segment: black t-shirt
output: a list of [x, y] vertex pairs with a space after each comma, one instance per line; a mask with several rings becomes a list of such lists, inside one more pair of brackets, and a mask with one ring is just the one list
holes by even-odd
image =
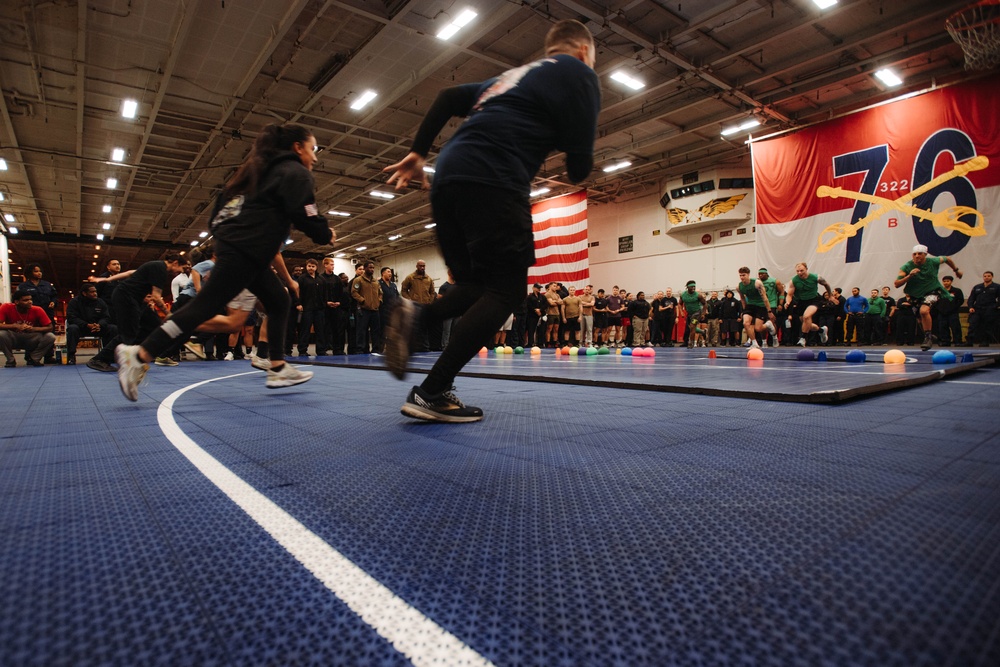
[[127, 278], [122, 280], [118, 290], [126, 293], [130, 299], [138, 303], [142, 302], [146, 295], [150, 294], [154, 286], [163, 290], [169, 290], [170, 276], [164, 261], [160, 260], [155, 260], [143, 264], [132, 274]]

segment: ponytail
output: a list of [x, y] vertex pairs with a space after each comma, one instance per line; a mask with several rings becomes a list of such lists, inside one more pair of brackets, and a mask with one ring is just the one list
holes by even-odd
[[278, 153], [291, 150], [295, 143], [305, 143], [312, 135], [311, 131], [303, 126], [295, 124], [280, 125], [270, 124], [262, 129], [243, 163], [227, 183], [222, 194], [222, 200], [226, 201], [238, 195], [252, 196], [256, 193], [258, 184], [268, 165]]

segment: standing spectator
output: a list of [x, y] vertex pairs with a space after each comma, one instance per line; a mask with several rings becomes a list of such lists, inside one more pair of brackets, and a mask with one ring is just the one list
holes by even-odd
[[834, 290], [834, 297], [838, 303], [839, 307], [839, 311], [835, 326], [832, 330], [832, 334], [830, 337], [830, 343], [835, 346], [839, 346], [844, 344], [845, 334], [846, 306], [846, 299], [843, 295], [843, 289], [837, 286]]
[[895, 341], [897, 345], [913, 345], [916, 339], [916, 311], [912, 299], [905, 294], [896, 301]]
[[575, 294], [575, 287], [570, 287], [567, 291], [567, 296], [563, 297], [560, 311], [564, 342], [574, 347], [578, 346], [578, 333], [580, 330], [580, 318], [582, 310], [580, 297]]
[[892, 339], [893, 331], [893, 320], [895, 313], [895, 300], [890, 294], [890, 287], [883, 285], [881, 296], [886, 305], [886, 314], [884, 318], [884, 323], [883, 340], [888, 341]]
[[305, 264], [305, 273], [298, 278], [299, 294], [298, 304], [296, 308], [299, 314], [299, 335], [297, 345], [298, 356], [308, 356], [311, 330], [315, 327], [315, 335], [317, 354], [321, 346], [324, 334], [323, 329], [323, 324], [326, 306], [325, 301], [325, 284], [318, 276], [318, 263], [313, 259], [308, 259]]
[[623, 296], [619, 288], [616, 284], [613, 288], [611, 295], [607, 297], [608, 329], [609, 346], [615, 346], [622, 347], [624, 340], [624, 332], [622, 328], [622, 314], [625, 308], [623, 301]]
[[983, 275], [983, 282], [975, 286], [971, 291], [968, 303], [969, 307], [969, 332], [968, 341], [970, 345], [978, 342], [981, 347], [988, 347], [997, 337], [997, 324], [1000, 319], [1000, 286], [993, 282], [993, 271], [985, 271]]
[[53, 329], [52, 321], [41, 307], [32, 305], [32, 293], [19, 290], [15, 292], [13, 302], [0, 305], [0, 350], [6, 358], [5, 368], [17, 366], [13, 351], [17, 348], [25, 350], [25, 360], [29, 366], [43, 366], [42, 359], [53, 349], [56, 338]]
[[593, 293], [593, 288], [591, 284], [584, 287], [584, 294], [580, 297], [581, 311], [581, 327], [582, 331], [581, 344], [586, 347], [592, 347], [594, 344], [594, 306], [596, 299]]
[[351, 295], [357, 304], [357, 311], [355, 317], [355, 324], [356, 346], [362, 355], [372, 351], [376, 352], [381, 349], [381, 326], [379, 316], [379, 309], [382, 303], [382, 293], [379, 284], [380, 280], [376, 280], [374, 276], [374, 262], [369, 260], [364, 263], [362, 274], [354, 279], [351, 284]]
[[[383, 332], [385, 325], [388, 320], [388, 315], [395, 306], [401, 297], [398, 289], [393, 279], [393, 270], [389, 267], [383, 267], [380, 273], [380, 279], [379, 286], [381, 291], [382, 301], [379, 310], [379, 322]], [[384, 334], [380, 338], [379, 354], [384, 351]], [[447, 289], [445, 285], [454, 284], [445, 282], [441, 287], [441, 295]]]
[[648, 321], [651, 311], [651, 305], [646, 301], [644, 292], [640, 291], [636, 294], [636, 298], [629, 303], [628, 309], [628, 313], [632, 323], [633, 331], [633, 336], [632, 343], [634, 347], [645, 346], [648, 329]]
[[866, 332], [865, 341], [871, 345], [880, 345], [883, 343], [884, 321], [887, 315], [887, 310], [885, 302], [881, 297], [877, 288], [870, 291], [869, 306], [865, 318]]
[[[454, 318], [449, 318], [441, 322], [441, 344], [442, 348], [446, 347], [450, 339], [451, 331], [458, 317]], [[446, 279], [438, 289], [438, 298], [443, 298], [447, 291], [454, 286], [455, 282], [450, 269], [448, 269]], [[383, 318], [383, 322], [387, 322], [387, 319]], [[385, 303], [383, 307], [385, 310]]]
[[595, 343], [603, 346], [607, 344], [608, 320], [608, 302], [604, 289], [598, 289], [594, 304], [594, 323]]
[[708, 335], [708, 344], [712, 347], [718, 347], [720, 342], [721, 319], [722, 317], [721, 308], [722, 304], [718, 296], [718, 292], [714, 290], [706, 304], [706, 319]]
[[[31, 294], [34, 307], [41, 307], [51, 322], [55, 323], [55, 307], [58, 296], [55, 287], [49, 282], [43, 279], [43, 271], [39, 263], [28, 263], [25, 275], [26, 280], [19, 286], [17, 291]], [[44, 358], [44, 364], [55, 364], [54, 350], [50, 347]]]
[[[102, 299], [107, 305], [109, 309], [109, 319], [113, 325], [115, 322], [115, 316], [113, 308], [113, 294], [119, 283], [115, 281], [106, 281], [97, 284], [97, 290], [98, 298]], [[106, 270], [98, 276], [104, 278], [109, 278], [121, 271], [121, 262], [117, 259], [110, 259], [106, 265]]]
[[674, 335], [674, 328], [677, 316], [677, 311], [678, 303], [677, 298], [673, 296], [672, 288], [668, 287], [665, 291], [664, 297], [660, 300], [660, 305], [656, 313], [659, 318], [657, 326], [660, 333], [661, 344], [665, 347], [673, 347], [675, 338]]
[[727, 289], [720, 304], [720, 344], [724, 346], [735, 347], [740, 345], [741, 332], [743, 328], [741, 320], [742, 308], [740, 300], [736, 298], [733, 290]]
[[559, 347], [559, 332], [561, 321], [561, 310], [562, 300], [558, 293], [558, 284], [554, 282], [548, 284], [545, 296], [546, 301], [545, 328], [545, 343], [547, 347]]
[[340, 319], [340, 304], [346, 297], [340, 277], [334, 271], [334, 259], [326, 256], [322, 261], [323, 271], [318, 275], [323, 288], [323, 341], [317, 340], [316, 356], [326, 355], [328, 351], [334, 354], [343, 354], [344, 350], [343, 332]]
[[[290, 300], [289, 311], [286, 320], [286, 335], [284, 344], [285, 348], [284, 352], [285, 356], [292, 356], [292, 348], [298, 339], [299, 323], [301, 319], [300, 311], [298, 310], [299, 298], [296, 294], [292, 294]], [[291, 274], [297, 286], [299, 280], [304, 273], [305, 269], [304, 265], [297, 265], [293, 267]], [[224, 339], [217, 337], [216, 342], [221, 351], [225, 349], [228, 345], [228, 336]]]
[[847, 316], [846, 335], [846, 342], [849, 346], [853, 340], [859, 345], [864, 345], [865, 317], [869, 306], [867, 298], [861, 296], [859, 287], [852, 287], [852, 297], [847, 298], [845, 305], [845, 311]]
[[545, 297], [541, 291], [542, 285], [538, 283], [534, 283], [531, 291], [526, 298], [525, 302], [526, 322], [526, 338], [525, 347], [538, 346], [539, 340], [538, 329], [542, 322], [542, 317], [545, 313], [547, 308], [547, 303]]
[[[426, 274], [426, 263], [423, 259], [416, 261], [415, 271], [407, 276], [403, 281], [400, 288], [400, 294], [402, 298], [424, 306], [431, 305], [436, 299], [435, 286], [432, 278]], [[418, 337], [413, 351], [429, 351], [431, 342], [429, 327], [422, 327], [417, 333]]]
[[942, 285], [952, 296], [952, 300], [944, 299], [939, 299], [932, 308], [932, 315], [940, 345], [946, 346], [963, 344], [963, 338], [961, 325], [959, 317], [959, 311], [966, 299], [961, 289], [953, 286], [953, 276], [942, 276]]
[[75, 365], [77, 348], [81, 336], [96, 337], [100, 338], [104, 346], [108, 345], [115, 335], [115, 327], [110, 323], [108, 305], [98, 297], [96, 286], [92, 283], [87, 283], [82, 286], [80, 295], [71, 300], [67, 306], [66, 342], [67, 350], [67, 364]]

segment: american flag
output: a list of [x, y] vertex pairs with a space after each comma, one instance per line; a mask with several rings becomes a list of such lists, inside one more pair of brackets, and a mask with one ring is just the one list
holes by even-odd
[[584, 283], [589, 280], [588, 224], [587, 213], [587, 190], [582, 190], [575, 193], [546, 200], [532, 205], [532, 214], [536, 264], [529, 269], [528, 284], [539, 283], [545, 285], [556, 280], [565, 284]]

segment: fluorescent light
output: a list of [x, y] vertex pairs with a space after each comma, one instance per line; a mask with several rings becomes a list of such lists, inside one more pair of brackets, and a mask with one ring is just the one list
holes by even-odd
[[459, 30], [477, 17], [477, 13], [469, 9], [464, 9], [457, 17], [438, 32], [437, 37], [442, 40], [447, 40], [456, 34]]
[[99, 255], [98, 254], [94, 254], [93, 257], [94, 259], [98, 259]]
[[377, 97], [377, 93], [371, 90], [368, 90], [361, 94], [350, 106], [351, 109], [355, 110], [359, 110], [365, 106], [370, 102]]
[[337, 216], [344, 217], [349, 217], [351, 214], [347, 212], [333, 210], [329, 210], [327, 214]]
[[10, 234], [15, 235], [19, 233], [19, 229], [16, 227], [9, 227], [8, 229]]
[[394, 194], [378, 191], [376, 190], [369, 193], [372, 196], [379, 198], [390, 200], [395, 198]]
[[125, 149], [121, 148], [114, 148], [112, 152], [112, 156], [111, 158], [112, 162], [120, 163], [124, 161], [125, 155]]
[[550, 188], [545, 187], [529, 192], [529, 197], [535, 197], [550, 192]]
[[15, 222], [16, 220], [14, 215], [10, 213], [8, 213], [4, 215], [6, 222]]
[[605, 173], [609, 173], [623, 169], [631, 166], [631, 162], [627, 161], [623, 161], [618, 163], [604, 167], [603, 170]]
[[123, 117], [128, 118], [135, 118], [137, 114], [137, 110], [138, 104], [136, 100], [127, 99], [123, 101], [121, 112]]
[[102, 206], [102, 212], [105, 213], [109, 213], [112, 211], [112, 207], [110, 204], [106, 204]]
[[293, 239], [289, 238], [285, 240], [285, 245], [289, 245], [293, 243], [294, 242]]
[[890, 87], [900, 86], [904, 82], [892, 69], [885, 68], [875, 72], [875, 76], [886, 85]]
[[194, 247], [195, 246], [199, 245], [199, 241], [198, 240], [194, 240], [190, 242], [190, 246]]
[[341, 258], [346, 257], [346, 253], [342, 252], [338, 252], [340, 253], [336, 253], [335, 256], [337, 258]]
[[207, 231], [203, 231], [199, 233], [199, 238], [205, 238], [208, 236], [208, 232]]
[[759, 126], [761, 124], [759, 120], [755, 119], [751, 119], [737, 126], [730, 127], [722, 131], [722, 136], [727, 136], [746, 130]]
[[836, 4], [838, 0], [813, 0], [814, 4], [820, 9], [825, 9], [830, 7]]
[[360, 246], [355, 249], [357, 252], [361, 252], [365, 250], [367, 250], [367, 246]]
[[101, 246], [99, 245], [95, 245], [95, 250], [100, 250], [101, 248]]
[[0, 170], [8, 170], [8, 166], [5, 160], [6, 159], [0, 158]]
[[395, 234], [387, 237], [389, 241], [393, 241], [397, 240], [403, 236], [400, 234]]
[[106, 187], [109, 189], [114, 189], [118, 186], [118, 182], [116, 178], [108, 178], [106, 182]]
[[3, 192], [1, 190], [0, 193], [0, 202], [4, 201], [5, 200], [5, 196]]
[[96, 235], [96, 239], [102, 241], [105, 239], [105, 235], [102, 233], [100, 233]]
[[619, 70], [612, 74], [611, 78], [625, 85], [633, 90], [639, 90], [645, 87], [645, 83], [642, 81], [632, 76], [625, 71]]
[[424, 226], [425, 229], [431, 229], [436, 227], [436, 223], [432, 223], [429, 223]]
[[424, 166], [423, 167], [423, 171], [427, 173], [435, 173], [435, 169], [431, 166], [426, 165]]
[[92, 266], [96, 266], [97, 264], [97, 262], [92, 262]]
[[104, 224], [103, 222], [102, 228], [105, 230], [110, 230], [111, 228], [111, 223], [109, 223], [105, 222]]

